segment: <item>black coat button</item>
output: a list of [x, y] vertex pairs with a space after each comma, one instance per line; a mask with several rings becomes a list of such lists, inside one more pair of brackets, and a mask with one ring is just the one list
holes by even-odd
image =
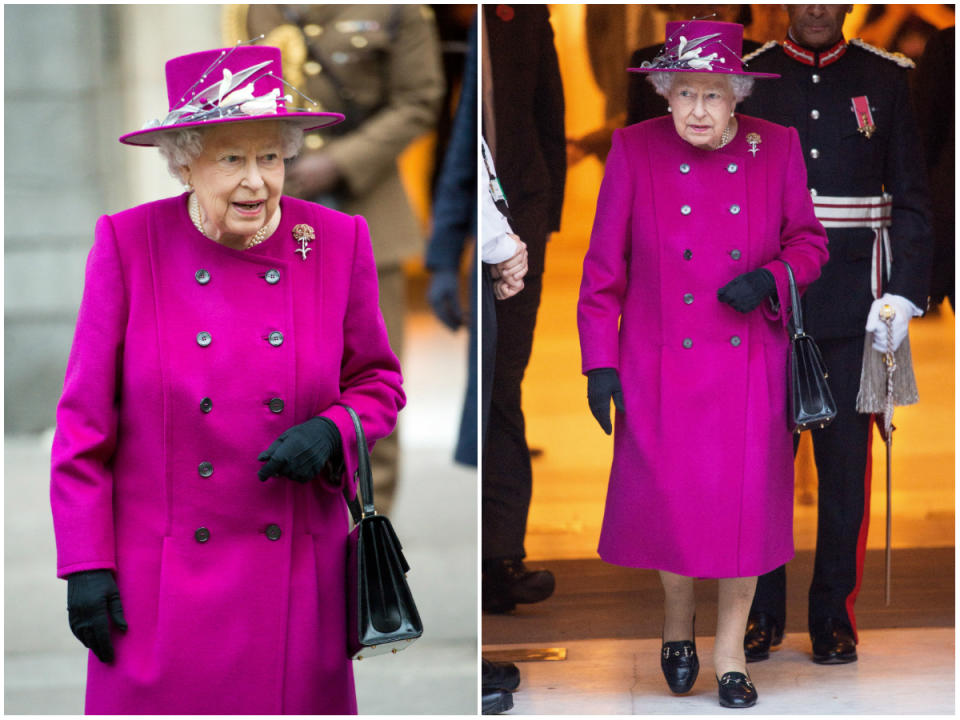
[[210, 531], [205, 527], [200, 527], [195, 531], [194, 536], [196, 541], [200, 543], [205, 543], [209, 540], [210, 536]]
[[274, 524], [269, 524], [266, 529], [266, 535], [269, 540], [274, 541], [278, 540], [282, 535], [281, 529], [278, 525]]
[[685, 338], [682, 344], [685, 349], [689, 349], [691, 348], [693, 343], [692, 339], [688, 338]]
[[275, 347], [282, 345], [284, 338], [283, 334], [279, 331], [275, 331], [270, 333], [267, 339], [270, 344]]
[[212, 408], [212, 400], [208, 397], [204, 397], [200, 403], [200, 407], [203, 413], [207, 413], [211, 412]]
[[198, 269], [195, 274], [195, 278], [198, 283], [202, 285], [208, 284], [211, 278], [210, 274], [207, 270], [203, 269]]
[[733, 336], [730, 338], [730, 342], [732, 346], [737, 347], [741, 344], [741, 339], [737, 336]]
[[210, 333], [203, 331], [197, 334], [196, 339], [198, 345], [202, 347], [206, 347], [210, 345], [212, 341], [212, 337]]
[[277, 284], [280, 279], [280, 275], [279, 271], [275, 269], [271, 269], [265, 273], [265, 279], [268, 284]]
[[737, 249], [733, 249], [730, 253], [731, 258], [736, 261], [741, 259], [741, 253], [742, 252]]
[[684, 259], [689, 261], [692, 257], [692, 252], [690, 249], [686, 249], [683, 254]]
[[198, 466], [198, 472], [201, 477], [206, 478], [212, 476], [213, 472], [213, 464], [207, 461], [203, 461]]
[[283, 411], [284, 407], [284, 401], [280, 398], [272, 398], [267, 403], [271, 412], [279, 414]]
[[684, 303], [689, 305], [693, 303], [694, 299], [694, 297], [692, 293], [688, 293], [684, 294]]

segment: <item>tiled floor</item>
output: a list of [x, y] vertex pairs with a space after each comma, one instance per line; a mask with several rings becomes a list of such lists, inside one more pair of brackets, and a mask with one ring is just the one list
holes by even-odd
[[[914, 714], [953, 714], [955, 710], [954, 685], [954, 631], [950, 629], [866, 631], [861, 636], [858, 662], [839, 666], [819, 666], [810, 661], [809, 642], [805, 635], [787, 634], [783, 646], [766, 661], [749, 665], [749, 673], [757, 688], [758, 704], [743, 712], [775, 715]], [[719, 706], [711, 658], [713, 638], [707, 637], [696, 640], [702, 669], [692, 692], [678, 697], [670, 694], [659, 668], [659, 640], [597, 640], [566, 643], [567, 660], [519, 663], [522, 679], [511, 714], [591, 715], [648, 714], [706, 715], [730, 713]], [[495, 646], [500, 650], [521, 646]]]

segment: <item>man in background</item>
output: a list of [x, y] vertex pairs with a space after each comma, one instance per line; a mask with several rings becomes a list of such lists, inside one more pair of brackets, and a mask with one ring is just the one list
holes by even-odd
[[482, 55], [482, 132], [492, 154], [503, 193], [509, 200], [513, 231], [528, 245], [528, 268], [524, 289], [514, 296], [496, 303], [497, 340], [489, 417], [483, 454], [482, 487], [482, 603], [484, 611], [498, 613], [511, 611], [517, 603], [537, 602], [551, 596], [555, 581], [549, 570], [529, 571], [524, 564], [524, 539], [532, 485], [532, 470], [521, 403], [521, 384], [530, 356], [540, 298], [548, 234], [559, 230], [566, 170], [563, 92], [548, 10], [544, 5], [483, 5]]
[[[839, 413], [830, 426], [811, 431], [819, 487], [816, 555], [809, 597], [808, 625], [815, 663], [840, 664], [857, 661], [857, 628], [854, 610], [862, 576], [869, 517], [872, 416], [855, 411], [867, 328], [873, 333], [873, 349], [886, 350], [887, 332], [878, 315], [884, 303], [896, 308], [893, 349], [906, 337], [909, 320], [926, 310], [932, 242], [923, 160], [908, 91], [907, 73], [913, 61], [855, 40], [845, 41], [841, 28], [851, 5], [786, 5], [790, 23], [786, 39], [779, 43], [772, 41], [745, 58], [751, 71], [779, 73], [780, 81], [756, 84], [752, 95], [741, 104], [742, 113], [797, 128], [806, 161], [808, 183], [818, 217], [828, 231], [830, 257], [819, 279], [808, 288], [803, 299], [804, 328], [818, 341], [828, 372]], [[747, 661], [763, 660], [782, 639], [786, 617], [786, 570], [782, 567], [759, 578], [745, 639]]]

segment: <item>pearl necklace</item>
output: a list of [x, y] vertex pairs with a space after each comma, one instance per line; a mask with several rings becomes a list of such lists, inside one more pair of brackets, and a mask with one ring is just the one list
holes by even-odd
[[[244, 249], [249, 249], [265, 241], [273, 232], [279, 224], [280, 216], [280, 211], [278, 207], [273, 218], [244, 243]], [[190, 217], [194, 225], [199, 232], [209, 239], [211, 239], [204, 229], [201, 221], [199, 202], [195, 192], [190, 195], [188, 206]]]
[[732, 122], [728, 122], [721, 136], [720, 142], [716, 148], [717, 150], [720, 149], [729, 143], [731, 139], [731, 128]]

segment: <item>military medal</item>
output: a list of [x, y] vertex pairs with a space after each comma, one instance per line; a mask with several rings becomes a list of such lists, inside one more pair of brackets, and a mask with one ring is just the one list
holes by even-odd
[[306, 224], [298, 224], [291, 230], [295, 241], [300, 245], [295, 250], [296, 253], [300, 253], [305, 262], [307, 253], [313, 249], [306, 245], [315, 239], [315, 234], [313, 228]]
[[752, 132], [746, 136], [747, 143], [751, 145], [750, 151], [755, 158], [758, 150], [758, 145], [762, 142], [761, 137], [758, 133]]
[[859, 133], [860, 131], [868, 140], [876, 130], [876, 126], [874, 123], [867, 96], [852, 97], [852, 108], [857, 120]]

